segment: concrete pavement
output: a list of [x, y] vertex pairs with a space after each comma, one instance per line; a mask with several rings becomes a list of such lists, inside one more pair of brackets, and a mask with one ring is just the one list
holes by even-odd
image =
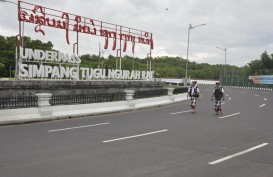
[[226, 100], [223, 106], [225, 119], [215, 115], [212, 109], [213, 102], [210, 101], [211, 87], [200, 87], [202, 96], [197, 103], [197, 110], [195, 114], [189, 113], [189, 102], [182, 102], [165, 106], [126, 112], [91, 116], [82, 118], [20, 125], [0, 126], [0, 165], [0, 176], [11, 177], [17, 176], [24, 177], [34, 176], [45, 177], [57, 177], [61, 176], [72, 177], [78, 176], [83, 177], [171, 177], [240, 177], [244, 176], [253, 177], [273, 177], [273, 131], [272, 127], [273, 123], [272, 114], [273, 97], [272, 92], [225, 88]]

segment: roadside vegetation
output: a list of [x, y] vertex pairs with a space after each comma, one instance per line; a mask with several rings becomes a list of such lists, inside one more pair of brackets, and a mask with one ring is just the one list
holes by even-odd
[[[238, 77], [253, 75], [273, 75], [273, 54], [269, 55], [266, 51], [262, 53], [260, 58], [253, 60], [245, 66], [241, 67], [229, 65], [226, 66], [226, 72], [227, 76]], [[186, 59], [179, 57], [174, 57], [163, 56], [159, 57], [152, 58], [152, 68], [155, 72], [155, 78], [184, 78], [185, 76]], [[15, 36], [6, 37], [0, 35], [0, 78], [5, 78], [14, 77], [15, 69], [15, 42], [16, 44]], [[212, 65], [205, 63], [188, 62], [188, 75], [192, 78], [205, 79], [218, 80], [224, 72], [224, 65], [220, 64], [216, 65]], [[99, 54], [84, 54], [80, 56], [82, 61], [81, 65], [87, 67], [94, 68], [98, 67], [108, 69], [116, 69], [116, 57], [111, 55], [106, 58], [100, 57]], [[147, 70], [147, 58], [134, 58], [130, 56], [122, 56], [122, 70]], [[49, 41], [45, 43], [39, 40], [34, 40], [29, 37], [24, 36], [24, 47], [29, 48], [45, 50], [54, 50], [54, 45]]]

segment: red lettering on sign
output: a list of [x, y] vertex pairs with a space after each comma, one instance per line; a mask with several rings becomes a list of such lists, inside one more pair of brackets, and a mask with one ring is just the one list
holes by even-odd
[[[116, 50], [117, 38], [124, 41], [123, 48], [122, 52], [126, 52], [127, 48], [127, 43], [130, 42], [132, 43], [132, 52], [135, 53], [135, 44], [138, 43], [149, 45], [152, 50], [154, 46], [152, 37], [152, 33], [142, 31], [130, 28], [103, 22], [84, 17], [63, 12], [28, 3], [20, 1], [18, 4], [18, 20], [20, 21], [32, 23], [36, 25], [34, 28], [35, 32], [45, 34], [45, 32], [42, 28], [42, 26], [47, 26], [60, 29], [64, 29], [66, 34], [66, 43], [70, 44], [69, 34], [71, 30], [78, 33], [83, 33], [87, 34], [100, 36], [105, 38], [104, 48], [107, 49], [109, 42], [109, 38], [113, 38], [112, 50]], [[29, 5], [27, 7], [23, 7], [24, 3]], [[74, 19], [69, 18], [74, 16]], [[100, 28], [98, 31], [97, 27]]]
[[58, 25], [59, 27], [66, 30], [66, 40], [68, 44], [70, 44], [69, 37], [69, 15], [70, 14], [63, 12], [62, 17], [63, 20], [65, 17], [66, 21], [67, 22], [63, 22], [63, 26], [62, 27], [60, 22]]

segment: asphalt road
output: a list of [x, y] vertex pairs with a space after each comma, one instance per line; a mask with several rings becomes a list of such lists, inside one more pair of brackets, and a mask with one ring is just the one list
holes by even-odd
[[189, 113], [189, 102], [142, 110], [66, 120], [0, 127], [0, 177], [7, 177], [273, 177], [273, 172], [273, 92], [261, 91], [252, 91], [241, 89], [225, 89], [226, 97], [223, 116], [218, 116], [212, 111], [213, 104], [210, 100], [212, 86], [200, 86], [202, 96], [198, 102], [196, 114]]

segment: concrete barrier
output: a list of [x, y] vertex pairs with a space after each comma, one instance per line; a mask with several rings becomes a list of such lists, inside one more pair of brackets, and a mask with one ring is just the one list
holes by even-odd
[[10, 109], [4, 110], [0, 110], [0, 125], [15, 124], [34, 122], [62, 119], [81, 117], [100, 114], [111, 113], [126, 111], [141, 109], [147, 109], [147, 108], [160, 106], [177, 103], [189, 100], [186, 93], [182, 94], [170, 95], [159, 97], [142, 99], [111, 102], [100, 103], [84, 104], [70, 105], [50, 106], [46, 106], [34, 108]]
[[39, 107], [50, 106], [49, 100], [51, 99], [52, 94], [48, 93], [38, 93], [34, 95], [38, 97], [38, 102], [37, 100], [38, 106]]
[[236, 88], [241, 89], [254, 90], [269, 91], [273, 91], [273, 89], [271, 88], [267, 88], [253, 87], [245, 87], [231, 86], [223, 86], [226, 88]]

